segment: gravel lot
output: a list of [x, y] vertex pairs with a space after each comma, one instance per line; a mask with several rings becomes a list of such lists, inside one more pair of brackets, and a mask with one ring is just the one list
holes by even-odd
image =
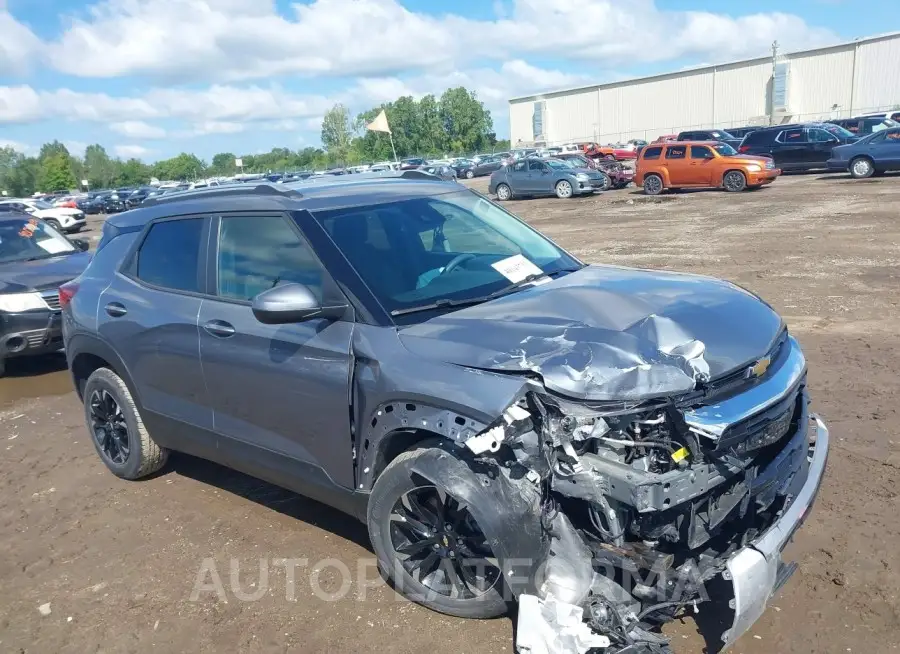
[[[184, 456], [174, 456], [161, 474], [142, 482], [122, 482], [107, 472], [92, 449], [61, 356], [13, 364], [0, 385], [0, 652], [292, 651], [367, 652], [419, 652], [437, 642], [442, 650], [483, 654], [513, 652], [513, 623], [510, 619], [476, 622], [444, 617], [399, 599], [377, 576], [364, 527], [336, 511], [220, 467]], [[510, 202], [509, 208], [587, 261], [687, 271], [728, 278], [760, 294], [782, 314], [806, 350], [815, 407], [828, 421], [834, 436], [829, 472], [815, 511], [790, 550], [802, 568], [758, 624], [733, 650], [746, 654], [829, 652], [895, 653], [900, 642], [900, 532], [898, 403], [900, 399], [900, 221], [900, 176], [859, 181], [815, 174], [783, 177], [770, 187], [751, 193], [687, 192], [650, 199], [632, 188], [568, 202], [553, 199]], [[703, 651], [692, 619], [670, 628], [677, 652]], [[223, 582], [225, 602], [210, 590], [191, 598], [197, 579], [214, 586], [213, 568]], [[291, 584], [281, 559], [300, 559]], [[340, 567], [346, 565], [353, 581], [342, 589]], [[99, 238], [99, 223], [93, 220], [85, 236]], [[484, 191], [486, 178], [470, 184]]]

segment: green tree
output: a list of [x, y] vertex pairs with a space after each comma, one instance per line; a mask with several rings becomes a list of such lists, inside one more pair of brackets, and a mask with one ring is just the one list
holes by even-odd
[[71, 156], [68, 150], [61, 142], [55, 140], [51, 142], [43, 144], [38, 157], [41, 162], [43, 162], [48, 158], [54, 155], [63, 155], [67, 157]]
[[70, 156], [66, 153], [56, 152], [48, 155], [40, 161], [40, 168], [37, 181], [38, 191], [50, 192], [77, 188], [78, 183], [72, 170]]
[[84, 161], [85, 175], [89, 182], [90, 187], [96, 189], [108, 188], [112, 184], [117, 172], [116, 168], [120, 166], [122, 162], [116, 162], [118, 165], [113, 162], [102, 145], [96, 144], [87, 146], [85, 152]]
[[116, 174], [114, 181], [116, 186], [131, 186], [143, 184], [147, 184], [151, 175], [150, 167], [134, 157], [124, 162], [118, 162]]
[[204, 176], [206, 169], [205, 163], [195, 155], [186, 153], [181, 153], [175, 157], [157, 162], [153, 165], [152, 170], [153, 175], [162, 180], [180, 180], [184, 181], [193, 180]]
[[322, 124], [321, 135], [322, 142], [329, 156], [333, 161], [346, 164], [351, 153], [351, 143], [353, 139], [353, 127], [349, 110], [341, 103], [335, 105], [325, 113]]
[[209, 170], [210, 174], [226, 176], [234, 175], [236, 171], [235, 160], [236, 158], [234, 154], [229, 152], [215, 154], [211, 161], [211, 165]]
[[490, 113], [478, 99], [475, 93], [462, 87], [457, 87], [444, 92], [440, 100], [440, 114], [442, 123], [449, 142], [449, 149], [454, 152], [471, 152], [486, 149], [492, 144], [489, 137], [493, 132], [493, 123]]

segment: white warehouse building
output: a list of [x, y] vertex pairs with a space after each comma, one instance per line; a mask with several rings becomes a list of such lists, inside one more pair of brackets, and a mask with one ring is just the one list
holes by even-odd
[[650, 141], [661, 135], [692, 129], [733, 127], [843, 118], [865, 113], [900, 108], [900, 31], [817, 49], [701, 67], [635, 79], [554, 91], [509, 100], [511, 144], [515, 147], [525, 145], [559, 145], [573, 142], [622, 143], [634, 138]]

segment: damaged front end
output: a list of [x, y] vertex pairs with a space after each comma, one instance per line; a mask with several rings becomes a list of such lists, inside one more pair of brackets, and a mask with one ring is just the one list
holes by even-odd
[[686, 372], [694, 372], [694, 389], [677, 396], [619, 403], [575, 400], [551, 392], [538, 380], [490, 426], [465, 441], [468, 456], [457, 459], [440, 450], [418, 462], [416, 472], [467, 505], [484, 532], [502, 571], [506, 587], [519, 602], [517, 650], [534, 654], [597, 651], [619, 654], [645, 654], [671, 651], [657, 628], [689, 608], [695, 612], [703, 601], [723, 615], [712, 651], [729, 646], [762, 614], [768, 600], [795, 570], [781, 561], [782, 550], [806, 516], [822, 480], [828, 448], [828, 433], [823, 423], [808, 414], [805, 360], [796, 342], [785, 334], [764, 359], [747, 368], [711, 381], [705, 375], [702, 352], [684, 355]]

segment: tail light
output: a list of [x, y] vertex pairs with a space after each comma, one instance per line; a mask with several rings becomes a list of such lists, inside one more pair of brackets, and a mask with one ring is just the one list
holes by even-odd
[[749, 146], [745, 145], [740, 145], [738, 149], [739, 154], [740, 153], [745, 153], [749, 152], [750, 148]]
[[59, 303], [61, 308], [65, 309], [70, 303], [79, 289], [79, 284], [73, 281], [66, 283], [59, 287]]

